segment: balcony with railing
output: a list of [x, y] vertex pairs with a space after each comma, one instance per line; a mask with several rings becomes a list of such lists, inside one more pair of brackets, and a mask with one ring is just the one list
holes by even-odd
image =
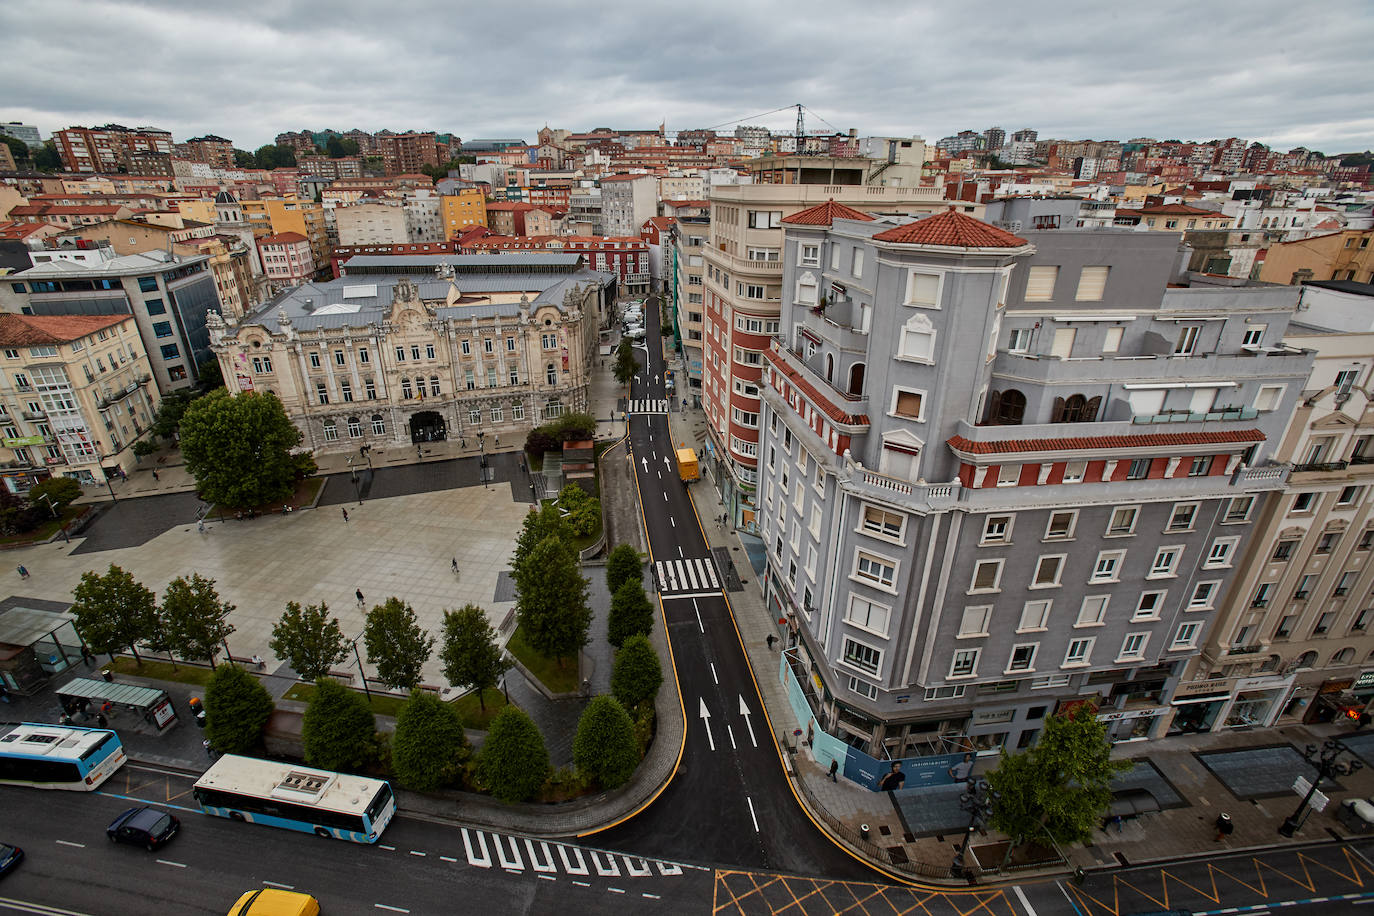
[[[796, 386], [817, 401], [816, 407], [831, 416], [832, 420], [843, 423], [839, 416], [850, 418], [852, 425], [867, 425], [868, 402], [864, 396], [851, 394], [838, 388], [808, 366], [802, 354], [789, 348], [778, 338], [773, 338], [766, 356], [767, 360], [792, 381], [800, 383]], [[826, 411], [826, 405], [833, 407], [832, 411]]]
[[1120, 383], [1216, 379], [1228, 381], [1241, 378], [1297, 376], [1306, 379], [1312, 358], [1308, 351], [1289, 348], [1274, 348], [1267, 350], [1244, 350], [1232, 353], [1203, 353], [1191, 355], [1153, 354], [1058, 358], [1052, 356], [999, 351], [993, 375], [1005, 374], [1028, 384], [1105, 382]]
[[140, 374], [131, 382], [119, 389], [107, 388], [97, 397], [97, 406], [103, 410], [125, 399], [137, 391], [152, 378], [146, 374]]

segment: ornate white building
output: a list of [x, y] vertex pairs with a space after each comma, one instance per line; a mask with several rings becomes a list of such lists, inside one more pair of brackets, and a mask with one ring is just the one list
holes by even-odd
[[615, 295], [615, 275], [588, 270], [578, 254], [523, 252], [488, 256], [425, 255], [351, 258], [345, 278], [288, 289], [257, 311], [235, 322], [211, 316], [211, 341], [230, 391], [267, 390], [277, 395], [313, 450], [342, 450], [424, 442], [487, 434], [519, 442], [530, 428], [550, 418], [587, 408], [589, 372], [605, 314]]

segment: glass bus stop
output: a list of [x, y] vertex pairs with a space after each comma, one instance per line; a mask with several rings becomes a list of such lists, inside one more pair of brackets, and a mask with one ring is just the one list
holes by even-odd
[[75, 678], [56, 690], [57, 696], [64, 706], [75, 704], [85, 699], [93, 712], [107, 702], [118, 708], [130, 710], [137, 713], [147, 722], [153, 725], [160, 731], [170, 727], [178, 718], [168, 694], [160, 689], [89, 678]]

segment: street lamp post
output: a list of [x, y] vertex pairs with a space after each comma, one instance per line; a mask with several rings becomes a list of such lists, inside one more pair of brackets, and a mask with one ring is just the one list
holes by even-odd
[[1337, 762], [1342, 753], [1353, 753], [1341, 742], [1333, 738], [1328, 738], [1319, 748], [1315, 745], [1307, 745], [1302, 756], [1317, 770], [1317, 774], [1295, 811], [1283, 823], [1277, 830], [1282, 836], [1291, 838], [1301, 826], [1307, 808], [1321, 781], [1334, 776], [1344, 776], [1352, 773], [1363, 767], [1363, 761], [1353, 757], [1349, 761]]
[[369, 701], [369, 706], [372, 698], [368, 684], [365, 670], [363, 666], [363, 662], [357, 644], [358, 640], [355, 637], [351, 642], [359, 670], [360, 674], [360, 678], [365, 694]]
[[103, 467], [103, 461], [105, 456], [101, 452], [97, 451], [98, 467], [102, 475], [105, 479], [109, 493], [113, 502], [117, 502], [117, 498], [114, 493], [110, 479], [108, 474]]
[[[53, 514], [54, 519], [60, 519], [60, 514], [50, 496], [46, 494], [40, 494], [39, 498], [45, 501], [48, 505]], [[60, 524], [59, 529], [66, 543], [70, 543], [70, 538], [67, 532], [65, 524]]]
[[485, 489], [489, 489], [487, 474], [487, 461], [484, 449], [484, 443], [485, 433], [480, 430], [477, 433], [480, 454], [479, 463], [479, 472]]
[[973, 836], [976, 831], [984, 828], [996, 802], [1000, 800], [1000, 793], [990, 789], [990, 784], [984, 779], [969, 779], [966, 784], [967, 790], [959, 795], [960, 808], [970, 814], [970, 822], [966, 830], [964, 838], [951, 866], [951, 875], [956, 878], [972, 878], [971, 872], [966, 865], [966, 855]]
[[347, 460], [347, 465], [349, 469], [351, 478], [355, 491], [355, 496], [358, 500], [359, 506], [363, 505], [363, 501], [360, 492], [357, 469], [353, 465], [354, 459], [350, 456]]

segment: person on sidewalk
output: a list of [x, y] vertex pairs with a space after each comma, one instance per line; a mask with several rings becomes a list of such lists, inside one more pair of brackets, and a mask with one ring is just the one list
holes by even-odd
[[769, 651], [772, 651], [777, 640], [776, 635], [770, 633], [767, 637], [766, 640], [767, 647]]
[[153, 467], [152, 472], [152, 476], [155, 482], [159, 481], [160, 479], [157, 469]]
[[1215, 842], [1221, 842], [1232, 834], [1234, 830], [1234, 825], [1228, 814], [1222, 813], [1217, 818], [1214, 825], [1216, 830]]
[[365, 601], [364, 596], [360, 589], [355, 590], [355, 594], [359, 608], [363, 608], [365, 605]]
[[341, 509], [344, 522], [347, 523], [349, 520], [349, 515], [346, 508]]
[[197, 529], [200, 534], [205, 534], [205, 527], [204, 520], [198, 520]]
[[833, 758], [829, 766], [828, 775], [832, 782], [837, 783], [837, 773], [839, 766], [838, 760]]
[[21, 579], [26, 580], [31, 576], [25, 566], [21, 564], [17, 567], [17, 571], [20, 573]]

